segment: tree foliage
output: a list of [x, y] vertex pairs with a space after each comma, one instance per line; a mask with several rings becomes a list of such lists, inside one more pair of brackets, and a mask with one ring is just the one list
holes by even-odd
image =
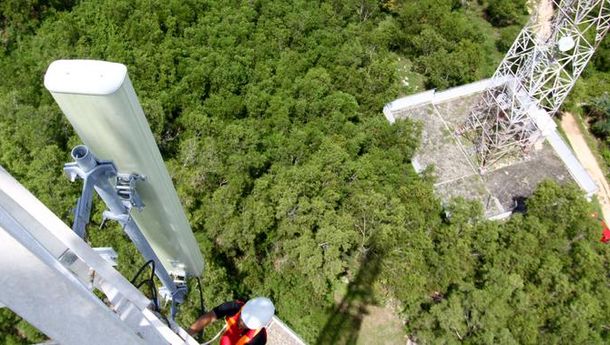
[[517, 24], [521, 22], [523, 18], [527, 13], [527, 0], [489, 0], [488, 3], [487, 12], [490, 19], [490, 22], [496, 26], [507, 26]]
[[[605, 316], [610, 314], [608, 302], [607, 249], [597, 244], [598, 227], [589, 217], [589, 206], [575, 189], [544, 184], [530, 201], [528, 213], [501, 224], [483, 220], [479, 205], [459, 199], [449, 207], [449, 219], [434, 194], [431, 179], [415, 174], [409, 162], [419, 143], [419, 125], [405, 120], [390, 126], [379, 112], [385, 102], [424, 86], [443, 88], [469, 82], [491, 74], [514, 30], [499, 35], [483, 16], [490, 8], [471, 2], [443, 0], [405, 1], [309, 1], [104, 0], [98, 1], [56, 1], [2, 2], [0, 16], [2, 50], [0, 66], [0, 163], [68, 223], [80, 188], [63, 178], [60, 165], [69, 159], [69, 149], [79, 141], [41, 82], [49, 62], [62, 58], [101, 59], [125, 63], [206, 260], [203, 291], [208, 308], [230, 298], [269, 295], [275, 302], [279, 316], [311, 343], [324, 343], [324, 332], [338, 325], [358, 325], [337, 319], [337, 293], [366, 294], [366, 304], [390, 298], [399, 300], [399, 314], [418, 343], [560, 343], [569, 338], [576, 342], [601, 343], [609, 341]], [[88, 240], [95, 245], [112, 245], [120, 253], [119, 270], [130, 279], [143, 261], [115, 225], [97, 231], [103, 206], [97, 202]], [[42, 336], [7, 310], [0, 311], [0, 343], [37, 342]], [[194, 293], [183, 306], [179, 321], [185, 326], [198, 315], [198, 300]]]
[[478, 15], [473, 8], [458, 1], [448, 0], [425, 0], [423, 1], [407, 1], [398, 11], [398, 15], [394, 17], [396, 23], [393, 27], [393, 44], [400, 53], [414, 60], [417, 72], [424, 75], [427, 79], [426, 86], [440, 88], [456, 86], [478, 80], [492, 72], [500, 57], [495, 49], [491, 25]]

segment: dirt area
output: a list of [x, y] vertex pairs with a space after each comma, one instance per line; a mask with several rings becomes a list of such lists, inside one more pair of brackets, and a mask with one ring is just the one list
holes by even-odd
[[593, 179], [598, 187], [598, 191], [597, 194], [602, 211], [604, 220], [606, 224], [610, 224], [610, 188], [604, 174], [599, 165], [592, 152], [588, 146], [575, 118], [571, 113], [564, 113], [561, 122], [561, 126], [565, 133], [577, 157], [585, 169]]
[[537, 39], [540, 43], [546, 41], [549, 37], [552, 31], [552, 18], [554, 14], [553, 3], [551, 0], [543, 0], [539, 2], [537, 7], [536, 18], [535, 17], [536, 22], [540, 27], [538, 32]]

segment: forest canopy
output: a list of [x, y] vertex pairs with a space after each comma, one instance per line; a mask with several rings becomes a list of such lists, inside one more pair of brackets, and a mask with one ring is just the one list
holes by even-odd
[[[80, 141], [41, 82], [48, 65], [56, 59], [99, 59], [125, 64], [179, 194], [207, 265], [203, 278], [205, 302], [210, 307], [230, 299], [264, 295], [274, 299], [278, 315], [310, 344], [348, 344], [357, 339], [358, 316], [343, 320], [337, 302], [354, 296], [375, 305], [395, 301], [397, 315], [417, 344], [542, 344], [572, 343], [605, 344], [610, 343], [610, 283], [610, 250], [599, 242], [600, 226], [590, 215], [593, 209], [576, 187], [544, 183], [527, 202], [527, 212], [502, 223], [484, 220], [480, 205], [458, 199], [444, 209], [433, 193], [433, 176], [415, 174], [410, 161], [420, 142], [420, 124], [402, 120], [390, 126], [380, 112], [385, 102], [428, 88], [446, 88], [489, 77], [528, 16], [526, 1], [390, 0], [298, 1], [132, 0], [3, 0], [0, 9], [0, 163], [69, 225], [80, 188], [62, 176], [62, 165], [69, 160], [69, 150]], [[115, 225], [98, 231], [103, 206], [97, 202], [88, 240], [94, 245], [112, 245], [119, 253], [119, 271], [130, 278], [144, 262]], [[36, 330], [6, 309], [0, 309], [0, 343], [21, 344], [45, 339]], [[179, 322], [187, 326], [198, 314], [199, 299], [194, 292], [182, 307]], [[597, 59], [582, 83], [608, 78], [606, 52]], [[573, 97], [594, 91], [583, 86]]]

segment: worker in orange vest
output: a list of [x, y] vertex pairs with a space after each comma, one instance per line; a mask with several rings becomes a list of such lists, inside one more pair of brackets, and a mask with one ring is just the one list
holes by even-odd
[[219, 318], [224, 318], [226, 323], [224, 333], [220, 340], [220, 345], [265, 345], [267, 341], [266, 327], [271, 320], [275, 312], [274, 306], [270, 299], [263, 297], [258, 297], [249, 300], [246, 304], [241, 301], [226, 302], [216, 307], [211, 311], [201, 316], [192, 324], [188, 330], [189, 335], [194, 335]]

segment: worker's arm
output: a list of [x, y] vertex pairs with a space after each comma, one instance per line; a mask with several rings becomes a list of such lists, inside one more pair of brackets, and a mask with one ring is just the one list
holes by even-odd
[[214, 311], [213, 310], [204, 314], [200, 317], [192, 324], [188, 330], [188, 334], [192, 336], [198, 333], [204, 328], [208, 326], [208, 325], [218, 319]]
[[204, 314], [192, 324], [188, 331], [189, 334], [192, 335], [196, 334], [213, 322], [219, 318], [223, 318], [234, 315], [240, 310], [243, 305], [243, 302], [235, 301], [226, 302], [212, 309], [211, 311]]

